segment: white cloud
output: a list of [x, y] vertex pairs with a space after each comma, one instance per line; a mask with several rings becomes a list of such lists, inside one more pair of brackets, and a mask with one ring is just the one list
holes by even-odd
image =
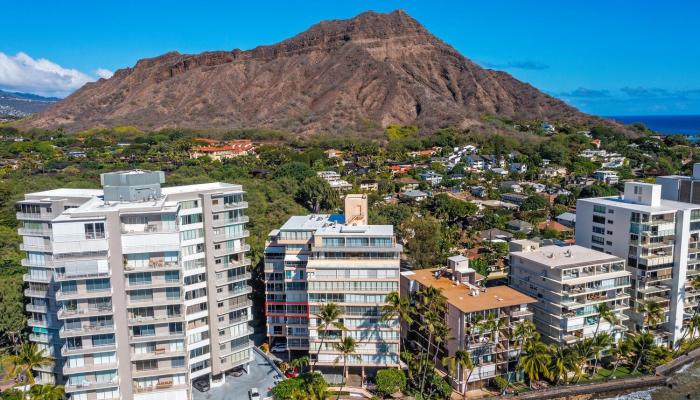
[[98, 77], [106, 79], [109, 79], [114, 73], [113, 71], [103, 68], [98, 68], [95, 72]]
[[[41, 58], [35, 59], [25, 53], [20, 52], [13, 56], [0, 52], [0, 88], [9, 90], [34, 93], [42, 95], [57, 96], [61, 97], [70, 94], [88, 82], [96, 80], [96, 78], [75, 69], [65, 68], [49, 60]], [[111, 71], [100, 68], [95, 73], [101, 77], [107, 77], [112, 75]]]

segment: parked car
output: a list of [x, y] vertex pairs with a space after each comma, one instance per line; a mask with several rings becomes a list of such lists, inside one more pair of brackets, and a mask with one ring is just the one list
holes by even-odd
[[210, 387], [210, 383], [209, 383], [208, 379], [202, 379], [198, 380], [195, 380], [192, 384], [194, 388], [203, 393], [209, 391]]
[[246, 372], [244, 368], [240, 367], [230, 371], [228, 374], [231, 376], [235, 377], [239, 377], [245, 374]]
[[260, 400], [261, 398], [258, 389], [254, 387], [249, 390], [249, 399], [252, 400]]
[[284, 352], [288, 351], [288, 348], [286, 344], [276, 344], [271, 348], [271, 352]]

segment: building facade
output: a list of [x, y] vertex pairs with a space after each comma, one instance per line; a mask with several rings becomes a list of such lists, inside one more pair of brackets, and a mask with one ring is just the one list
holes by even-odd
[[[401, 295], [409, 298], [413, 302], [419, 302], [422, 290], [429, 287], [437, 288], [446, 301], [446, 306], [441, 316], [449, 327], [449, 337], [446, 344], [440, 348], [435, 367], [447, 373], [441, 361], [444, 357], [453, 356], [459, 350], [466, 350], [471, 354], [474, 367], [472, 372], [458, 370], [451, 379], [452, 386], [461, 393], [466, 383], [468, 390], [484, 387], [495, 377], [515, 373], [517, 362], [517, 346], [509, 340], [509, 334], [520, 322], [532, 319], [532, 313], [529, 306], [537, 300], [505, 285], [485, 288], [477, 283], [482, 279], [469, 265], [467, 257], [461, 256], [449, 257], [447, 268], [405, 271], [401, 273]], [[420, 328], [422, 321], [419, 317], [411, 326], [403, 330], [402, 334], [411, 347], [408, 351], [426, 348], [427, 342]], [[490, 325], [486, 321], [498, 321], [498, 324]]]
[[242, 186], [218, 183], [161, 188], [164, 173], [136, 170], [102, 174], [103, 190], [60, 189], [28, 194], [16, 204], [26, 258], [21, 262], [30, 269], [26, 275], [30, 339], [56, 359], [51, 367], [37, 371], [39, 381], [64, 384], [70, 399], [190, 399], [190, 381], [207, 378], [214, 384], [222, 382], [226, 371], [247, 365], [252, 359], [249, 322], [251, 315], [248, 252], [244, 194]]
[[650, 302], [659, 304], [664, 310], [665, 318], [657, 332], [657, 340], [668, 345], [674, 344], [682, 337], [684, 324], [690, 317], [700, 294], [690, 286], [690, 280], [700, 273], [700, 205], [661, 199], [661, 185], [636, 182], [626, 182], [623, 196], [615, 197], [579, 199], [577, 203], [576, 234], [576, 244], [617, 256], [627, 260], [627, 268], [631, 273], [631, 292], [628, 327], [634, 330], [649, 328], [649, 322], [640, 308]]
[[[538, 248], [525, 246], [522, 251], [514, 251], [510, 253], [509, 286], [539, 300], [531, 306], [535, 314], [533, 319], [544, 340], [561, 345], [571, 344], [593, 336], [596, 332], [609, 332], [617, 342], [628, 328], [624, 324], [628, 318], [624, 312], [629, 309], [630, 272], [625, 269], [625, 260], [619, 257], [576, 245], [562, 247], [553, 245]], [[616, 317], [617, 323], [613, 324], [603, 319], [598, 322], [599, 315], [596, 307], [605, 303]]]
[[[398, 365], [399, 323], [398, 319], [381, 321], [381, 308], [390, 292], [398, 292], [401, 245], [396, 243], [392, 226], [367, 224], [367, 196], [350, 194], [345, 197], [345, 215], [323, 215], [293, 216], [279, 229], [271, 232], [266, 244], [265, 257], [266, 311], [268, 335], [272, 346], [282, 345], [290, 351], [307, 352], [313, 362], [318, 359], [317, 367], [324, 372], [334, 373], [342, 364], [334, 347], [344, 335], [358, 340], [358, 358], [348, 358], [348, 364], [357, 373], [372, 374], [375, 369]], [[319, 333], [317, 315], [322, 304], [335, 303], [342, 309], [340, 320], [347, 330], [330, 329]], [[321, 348], [321, 335], [326, 335]]]
[[660, 176], [656, 178], [656, 183], [662, 186], [661, 195], [663, 199], [683, 202], [687, 203], [700, 204], [700, 163], [693, 164], [693, 172], [692, 176], [682, 176], [678, 175]]

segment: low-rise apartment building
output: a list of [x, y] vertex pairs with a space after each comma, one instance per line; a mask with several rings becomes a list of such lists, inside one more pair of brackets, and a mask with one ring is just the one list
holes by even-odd
[[[266, 314], [268, 334], [271, 345], [285, 345], [289, 351], [307, 352], [313, 362], [318, 358], [317, 367], [330, 377], [342, 370], [342, 364], [336, 361], [339, 355], [335, 347], [344, 335], [358, 340], [358, 358], [350, 358], [348, 362], [353, 373], [373, 374], [376, 369], [398, 365], [399, 323], [398, 319], [381, 321], [381, 308], [390, 292], [398, 292], [401, 245], [396, 242], [392, 225], [369, 225], [367, 218], [367, 196], [350, 194], [345, 197], [345, 215], [319, 214], [291, 217], [281, 228], [271, 232], [266, 243], [265, 256]], [[340, 320], [347, 330], [331, 328], [324, 333], [319, 333], [317, 316], [321, 306], [328, 303], [336, 303], [341, 309]], [[321, 334], [325, 337], [321, 347]]]
[[682, 337], [684, 324], [688, 321], [700, 296], [697, 290], [692, 288], [690, 280], [700, 272], [700, 205], [661, 199], [661, 185], [636, 182], [626, 182], [623, 196], [579, 199], [577, 203], [576, 244], [620, 257], [627, 261], [627, 268], [631, 273], [631, 296], [628, 326], [635, 331], [649, 327], [647, 315], [639, 310], [648, 302], [657, 303], [664, 309], [665, 317], [661, 329], [657, 331], [658, 341], [672, 345]]
[[[596, 331], [609, 333], [618, 341], [627, 329], [624, 323], [628, 318], [624, 312], [629, 309], [630, 272], [625, 269], [625, 260], [619, 257], [576, 245], [562, 247], [554, 245], [539, 247], [523, 247], [523, 251], [514, 251], [510, 253], [510, 263], [509, 286], [539, 300], [531, 306], [535, 314], [533, 319], [544, 340], [561, 345], [573, 343], [593, 336]], [[598, 324], [599, 315], [596, 307], [604, 303], [613, 311], [617, 321], [612, 324], [602, 318]]]
[[137, 170], [102, 174], [103, 189], [59, 189], [27, 194], [17, 205], [26, 259], [21, 262], [30, 270], [25, 276], [31, 340], [55, 359], [53, 365], [36, 371], [39, 382], [64, 384], [66, 393], [74, 399], [154, 399], [185, 400], [190, 398], [190, 382], [195, 379], [213, 380], [214, 384], [222, 382], [226, 371], [247, 365], [252, 359], [249, 322], [251, 308], [245, 223], [249, 220], [244, 214], [247, 205], [241, 185], [217, 183], [161, 188], [164, 173]]
[[[466, 383], [469, 391], [485, 386], [495, 377], [516, 373], [517, 358], [517, 347], [509, 339], [509, 333], [518, 324], [533, 317], [529, 306], [537, 300], [505, 285], [485, 288], [477, 283], [482, 279], [469, 265], [468, 259], [463, 256], [449, 257], [447, 268], [406, 271], [401, 273], [401, 295], [409, 298], [413, 302], [418, 302], [421, 295], [421, 289], [432, 287], [438, 289], [446, 301], [447, 306], [442, 316], [449, 327], [449, 338], [446, 344], [440, 348], [435, 367], [447, 372], [440, 361], [447, 356], [454, 356], [458, 350], [470, 351], [474, 367], [470, 375], [459, 369], [451, 380], [452, 387], [462, 392]], [[413, 325], [402, 331], [402, 335], [414, 346], [425, 348], [427, 341], [419, 328], [423, 322], [420, 318], [415, 320]], [[484, 322], [490, 319], [500, 322], [501, 328], [491, 329]]]

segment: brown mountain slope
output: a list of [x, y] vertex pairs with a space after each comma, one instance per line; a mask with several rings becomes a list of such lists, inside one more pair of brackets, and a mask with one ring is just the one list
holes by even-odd
[[431, 34], [415, 20], [401, 10], [387, 14], [367, 12], [348, 20], [325, 21], [292, 38], [271, 46], [261, 46], [249, 51], [220, 51], [189, 55], [172, 52], [155, 58], [140, 60], [134, 67], [118, 70], [112, 78], [88, 84], [67, 98], [34, 117], [20, 123], [23, 128], [53, 128], [61, 126], [70, 131], [100, 126], [135, 125], [144, 129], [183, 127], [203, 129], [264, 127], [305, 133], [327, 131], [336, 132], [392, 124], [415, 124], [424, 129], [450, 125], [468, 125], [481, 114], [494, 114], [513, 118], [586, 121], [592, 118], [503, 72], [483, 69]]

